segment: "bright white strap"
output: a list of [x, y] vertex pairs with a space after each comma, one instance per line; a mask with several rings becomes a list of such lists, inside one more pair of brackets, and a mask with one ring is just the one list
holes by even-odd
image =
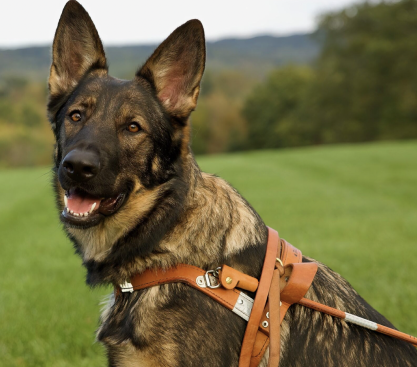
[[346, 315], [345, 320], [346, 321], [372, 330], [376, 330], [379, 328], [378, 327], [377, 323], [373, 322], [357, 316], [353, 315], [349, 313], [345, 312]]
[[232, 310], [235, 313], [241, 317], [245, 320], [248, 321], [253, 307], [253, 299], [248, 296], [242, 292], [240, 292], [240, 294], [235, 306]]

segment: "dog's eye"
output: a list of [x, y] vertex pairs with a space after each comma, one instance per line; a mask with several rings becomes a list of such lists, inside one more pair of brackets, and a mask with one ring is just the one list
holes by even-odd
[[71, 117], [72, 121], [77, 122], [81, 120], [81, 113], [79, 111], [75, 111], [70, 114], [70, 119]]
[[140, 129], [140, 128], [139, 124], [135, 123], [132, 123], [128, 125], [127, 130], [132, 133], [135, 133], [139, 131]]

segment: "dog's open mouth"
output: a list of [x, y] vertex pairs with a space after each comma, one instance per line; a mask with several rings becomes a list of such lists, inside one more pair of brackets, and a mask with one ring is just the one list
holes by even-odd
[[64, 196], [65, 206], [60, 218], [66, 223], [73, 226], [85, 228], [93, 226], [99, 223], [105, 216], [109, 216], [117, 212], [124, 202], [126, 196], [125, 192], [111, 197], [103, 198], [94, 196], [78, 188], [73, 188], [66, 191]]

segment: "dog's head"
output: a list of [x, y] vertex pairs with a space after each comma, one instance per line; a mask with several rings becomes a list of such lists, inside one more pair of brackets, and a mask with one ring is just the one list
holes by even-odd
[[62, 220], [70, 233], [82, 236], [82, 232], [111, 224], [111, 228], [120, 235], [135, 224], [126, 222], [137, 220], [143, 215], [152, 211], [158, 199], [162, 196], [160, 188], [172, 180], [181, 178], [184, 168], [183, 160], [190, 154], [188, 117], [196, 105], [205, 61], [205, 45], [203, 28], [199, 20], [192, 20], [179, 27], [159, 46], [148, 60], [137, 72], [133, 80], [119, 80], [108, 75], [105, 53], [97, 31], [89, 15], [78, 2], [71, 0], [66, 4], [59, 22], [53, 44], [53, 59], [49, 80], [50, 99], [48, 106], [48, 113], [56, 139], [55, 159], [56, 189]]

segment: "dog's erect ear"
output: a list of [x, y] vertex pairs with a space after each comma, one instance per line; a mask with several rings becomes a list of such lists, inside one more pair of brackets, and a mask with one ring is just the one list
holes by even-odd
[[99, 69], [107, 70], [106, 60], [103, 47], [97, 31], [90, 17], [83, 7], [76, 0], [70, 0], [64, 7], [55, 35], [52, 52], [53, 59], [50, 72], [49, 83], [50, 92], [52, 97], [57, 97], [65, 93], [71, 92], [88, 70]]
[[142, 77], [148, 80], [153, 85], [162, 104], [171, 115], [182, 120], [187, 118], [196, 105], [200, 87], [200, 82], [204, 71], [205, 61], [205, 45], [204, 30], [199, 20], [190, 20], [175, 30], [154, 52], [144, 65], [137, 73], [137, 77]]

